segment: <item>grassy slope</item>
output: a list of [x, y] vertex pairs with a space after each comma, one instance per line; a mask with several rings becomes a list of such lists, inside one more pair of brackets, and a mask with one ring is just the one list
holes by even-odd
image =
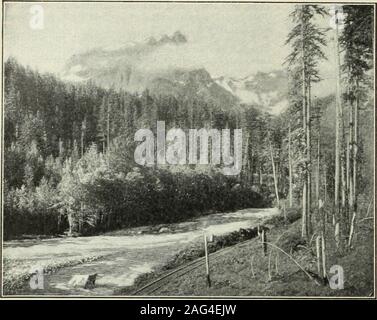
[[[282, 254], [276, 254], [276, 250], [271, 251], [271, 279], [269, 278], [268, 269], [270, 249], [265, 257], [258, 239], [254, 239], [249, 242], [249, 246], [236, 248], [226, 257], [221, 257], [210, 262], [212, 288], [206, 287], [204, 266], [200, 269], [171, 281], [153, 294], [157, 296], [163, 295], [176, 296], [182, 295], [191, 296], [369, 296], [373, 291], [373, 264], [374, 258], [373, 251], [374, 245], [373, 220], [369, 219], [361, 222], [359, 226], [353, 248], [347, 250], [342, 254], [336, 252], [332, 234], [332, 226], [328, 224], [327, 243], [327, 271], [333, 265], [337, 264], [344, 268], [345, 286], [343, 290], [335, 290], [326, 285], [318, 286], [311, 280], [287, 257]], [[287, 250], [305, 269], [316, 273], [315, 244], [313, 240], [309, 245], [300, 243], [300, 220], [288, 226], [281, 225], [274, 228], [268, 233], [268, 240]], [[251, 264], [253, 259], [253, 275]], [[276, 271], [276, 258], [278, 267]]]

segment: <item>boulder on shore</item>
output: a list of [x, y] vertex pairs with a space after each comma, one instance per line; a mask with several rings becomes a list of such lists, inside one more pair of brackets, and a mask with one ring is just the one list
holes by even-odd
[[95, 274], [87, 275], [74, 275], [70, 280], [68, 283], [69, 286], [75, 287], [79, 287], [87, 289], [91, 289], [94, 288], [97, 275], [98, 275], [96, 272]]
[[162, 227], [159, 229], [159, 233], [165, 233], [170, 232], [172, 231], [168, 228], [166, 227]]

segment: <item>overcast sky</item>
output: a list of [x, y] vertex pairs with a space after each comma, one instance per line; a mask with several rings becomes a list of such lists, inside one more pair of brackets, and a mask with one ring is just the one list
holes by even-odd
[[[163, 34], [171, 34], [178, 30], [185, 34], [191, 46], [190, 53], [214, 76], [224, 75], [233, 76], [246, 76], [257, 71], [269, 71], [282, 68], [281, 64], [291, 49], [283, 44], [291, 26], [289, 15], [293, 8], [290, 4], [245, 4], [163, 3], [41, 3], [44, 10], [44, 28], [40, 30], [33, 30], [30, 25], [32, 3], [5, 3], [4, 53], [6, 58], [11, 55], [17, 58], [20, 63], [36, 68], [40, 71], [59, 73], [69, 57], [73, 54], [85, 51], [95, 47], [112, 47], [131, 41], [141, 41], [151, 36], [158, 37]], [[323, 66], [324, 74], [328, 76], [329, 67]]]

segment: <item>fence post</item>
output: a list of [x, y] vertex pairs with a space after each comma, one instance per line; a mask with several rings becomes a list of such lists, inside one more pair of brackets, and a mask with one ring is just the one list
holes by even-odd
[[271, 281], [272, 279], [272, 275], [271, 264], [272, 250], [271, 250], [269, 255], [268, 264], [268, 280]]
[[255, 278], [254, 265], [253, 263], [254, 259], [254, 254], [251, 258], [251, 262], [250, 263], [251, 267], [252, 277]]
[[317, 267], [318, 273], [320, 276], [321, 272], [321, 268], [320, 253], [320, 249], [321, 251], [320, 246], [321, 236], [317, 236], [316, 239], [316, 249], [317, 263]]
[[324, 234], [322, 234], [322, 262], [323, 274], [323, 278], [325, 278], [327, 277], [326, 266], [326, 247]]
[[279, 265], [278, 267], [279, 263], [279, 254], [277, 251], [275, 258], [275, 271], [278, 276], [279, 274]]
[[209, 259], [208, 254], [207, 241], [207, 237], [204, 233], [204, 240], [205, 254], [206, 270], [206, 275], [207, 283], [208, 287], [211, 287], [210, 273], [209, 268]]
[[352, 217], [351, 221], [350, 232], [349, 234], [348, 245], [350, 248], [352, 244], [352, 241], [354, 233], [354, 228], [356, 215], [354, 211]]
[[261, 241], [262, 243], [264, 256], [268, 255], [267, 254], [267, 243], [266, 245], [267, 240], [267, 236], [265, 230], [266, 229], [262, 229], [261, 237]]

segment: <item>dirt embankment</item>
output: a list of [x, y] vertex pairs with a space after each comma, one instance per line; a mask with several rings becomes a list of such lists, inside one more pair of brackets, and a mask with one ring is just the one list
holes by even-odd
[[[252, 237], [241, 246], [236, 246], [225, 255], [210, 259], [211, 287], [207, 288], [204, 264], [196, 270], [171, 279], [152, 294], [156, 296], [257, 296], [360, 296], [367, 297], [373, 295], [374, 263], [374, 256], [373, 252], [374, 244], [373, 219], [364, 219], [359, 222], [353, 246], [340, 251], [336, 249], [331, 222], [327, 224], [326, 241], [326, 252], [328, 279], [323, 279], [318, 275], [316, 255], [315, 235], [308, 241], [303, 240], [300, 235], [301, 227], [298, 211], [293, 210], [288, 213], [286, 218], [279, 216], [271, 218], [264, 226], [269, 229], [267, 233], [267, 240], [272, 244], [284, 250], [287, 255], [269, 245], [266, 254], [258, 236], [254, 234], [256, 230], [241, 230], [217, 239], [209, 245], [209, 251], [212, 252]], [[132, 287], [123, 288], [114, 294], [131, 295], [137, 289], [182, 265], [204, 255], [203, 244], [197, 243], [180, 252], [162, 268], [151, 273], [140, 276]], [[344, 289], [332, 289], [327, 280], [336, 274], [330, 270], [334, 266], [340, 266], [344, 272]]]

